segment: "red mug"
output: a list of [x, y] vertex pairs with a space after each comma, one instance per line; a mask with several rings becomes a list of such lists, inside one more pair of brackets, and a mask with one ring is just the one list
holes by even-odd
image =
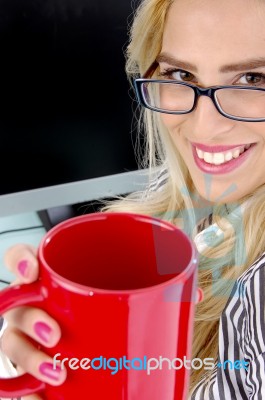
[[55, 347], [43, 350], [53, 357], [53, 367], [67, 368], [67, 379], [61, 386], [53, 386], [42, 382], [27, 373], [17, 377], [0, 379], [0, 398], [25, 396], [37, 392], [42, 398], [52, 400], [72, 400], [78, 398], [101, 400], [186, 400], [188, 391], [189, 370], [181, 365], [184, 359], [190, 359], [193, 329], [194, 307], [196, 300], [198, 256], [194, 244], [182, 231], [170, 223], [145, 215], [126, 213], [99, 213], [72, 218], [58, 224], [45, 234], [38, 248], [38, 257], [40, 268], [40, 277], [35, 283], [12, 286], [0, 292], [0, 314], [20, 305], [32, 305], [47, 311], [61, 326], [62, 338]]

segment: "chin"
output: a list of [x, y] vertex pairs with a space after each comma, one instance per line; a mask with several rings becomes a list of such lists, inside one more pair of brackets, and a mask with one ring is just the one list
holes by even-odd
[[219, 185], [216, 187], [209, 179], [209, 184], [207, 185], [199, 185], [197, 186], [195, 185], [198, 192], [201, 197], [207, 201], [213, 204], [220, 204], [235, 203], [240, 202], [240, 200], [243, 196], [244, 194], [240, 192], [236, 186], [237, 185], [231, 185], [224, 188]]

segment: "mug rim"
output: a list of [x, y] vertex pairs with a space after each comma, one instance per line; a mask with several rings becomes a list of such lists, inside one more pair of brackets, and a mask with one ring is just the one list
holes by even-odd
[[[183, 277], [188, 278], [193, 270], [197, 268], [198, 264], [198, 252], [194, 242], [179, 228], [170, 222], [144, 214], [125, 212], [96, 212], [94, 213], [86, 214], [70, 218], [59, 223], [46, 232], [40, 242], [37, 253], [38, 258], [41, 263], [41, 268], [44, 268], [56, 281], [61, 286], [66, 286], [69, 291], [92, 295], [95, 294], [118, 295], [123, 296], [135, 294], [142, 294], [167, 287], [168, 285], [184, 281]], [[160, 283], [145, 287], [132, 289], [104, 289], [75, 282], [65, 277], [52, 269], [44, 258], [44, 251], [45, 243], [50, 240], [60, 231], [62, 227], [70, 227], [75, 225], [81, 221], [85, 222], [88, 220], [102, 220], [120, 215], [138, 220], [141, 219], [148, 223], [157, 224], [160, 226], [164, 226], [168, 229], [176, 231], [187, 241], [190, 247], [191, 253], [189, 262], [182, 272], [175, 276], [161, 283]]]

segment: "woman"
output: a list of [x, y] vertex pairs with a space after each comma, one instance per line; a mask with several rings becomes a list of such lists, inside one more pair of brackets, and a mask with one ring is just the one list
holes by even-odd
[[[265, 179], [264, 169], [265, 149], [265, 24], [265, 2], [261, 0], [218, 0], [143, 0], [137, 12], [131, 30], [131, 39], [127, 52], [127, 70], [129, 78], [142, 77], [151, 81], [140, 80], [136, 82], [139, 99], [144, 107], [143, 119], [146, 130], [146, 164], [158, 175], [145, 193], [138, 193], [105, 206], [103, 211], [124, 210], [154, 215], [169, 220], [182, 228], [194, 239], [200, 253], [199, 286], [204, 290], [204, 300], [197, 306], [194, 331], [193, 358], [214, 358], [217, 362], [214, 370], [191, 370], [190, 399], [261, 399], [265, 389], [265, 318], [264, 314], [265, 284], [264, 274], [265, 254]], [[29, 343], [27, 335], [48, 346], [52, 346], [60, 339], [60, 326], [42, 311], [27, 307], [10, 312], [5, 316], [8, 322], [2, 341], [3, 350], [13, 362], [40, 379], [58, 385], [65, 379], [65, 375], [52, 376], [40, 373], [40, 365], [52, 360]], [[29, 282], [37, 278], [38, 270], [34, 248], [19, 244], [6, 253], [6, 265], [18, 275], [20, 281]], [[240, 368], [228, 366], [227, 361], [244, 361]], [[26, 399], [40, 399], [37, 395]]]

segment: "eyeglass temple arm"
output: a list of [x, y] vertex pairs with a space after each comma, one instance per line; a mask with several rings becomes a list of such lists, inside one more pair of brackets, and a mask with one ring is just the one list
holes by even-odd
[[145, 79], [151, 77], [157, 68], [159, 64], [157, 64], [159, 63], [155, 60], [146, 71], [143, 75], [144, 80]]

